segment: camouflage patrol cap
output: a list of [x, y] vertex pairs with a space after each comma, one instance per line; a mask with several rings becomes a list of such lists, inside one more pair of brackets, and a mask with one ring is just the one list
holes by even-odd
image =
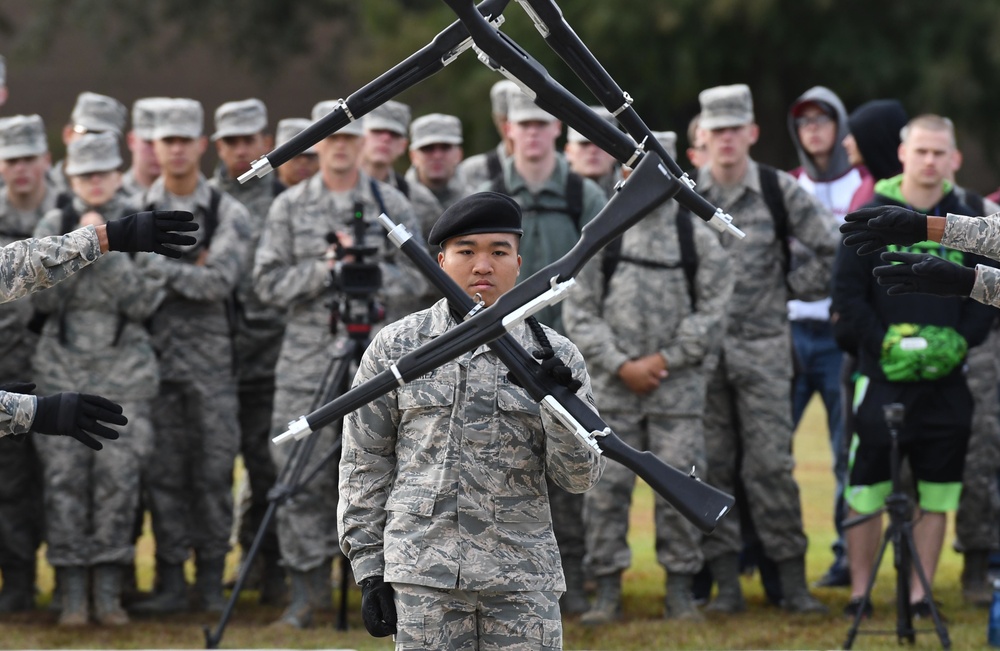
[[401, 136], [406, 137], [411, 118], [411, 111], [408, 105], [390, 99], [364, 116], [363, 121], [363, 130], [386, 130]]
[[153, 139], [160, 139], [172, 137], [189, 138], [200, 138], [203, 134], [204, 111], [200, 102], [196, 100], [187, 98], [166, 98], [161, 102], [157, 103], [152, 134]]
[[43, 120], [38, 114], [26, 116], [18, 115], [0, 119], [0, 160], [7, 160], [18, 158], [41, 155], [48, 152], [48, 148]]
[[[591, 105], [590, 108], [600, 117], [612, 125], [617, 126], [617, 122], [613, 115], [604, 107], [600, 105]], [[591, 140], [575, 129], [571, 127], [567, 130], [567, 142], [586, 143]]]
[[510, 196], [496, 192], [488, 191], [471, 194], [457, 201], [444, 211], [432, 227], [427, 239], [430, 245], [440, 246], [447, 240], [460, 235], [487, 233], [511, 233], [523, 236], [521, 224], [522, 213], [519, 204]]
[[132, 106], [132, 129], [136, 136], [143, 140], [153, 140], [153, 130], [157, 104], [169, 98], [161, 97], [147, 97], [136, 100]]
[[459, 117], [438, 113], [432, 113], [418, 118], [412, 122], [410, 130], [411, 143], [408, 148], [412, 151], [431, 144], [443, 144], [458, 145], [462, 144], [462, 125]]
[[124, 131], [128, 113], [125, 106], [117, 100], [108, 96], [90, 92], [83, 92], [78, 96], [70, 118], [71, 125], [77, 132], [112, 132], [120, 136]]
[[553, 122], [556, 118], [546, 111], [538, 107], [536, 103], [527, 95], [516, 87], [508, 92], [507, 120], [514, 123], [531, 121], [548, 122]]
[[[319, 102], [313, 107], [311, 114], [312, 121], [315, 122], [324, 117], [341, 106], [343, 100], [339, 99], [335, 100], [327, 100]], [[363, 136], [363, 129], [361, 120], [353, 120], [338, 130], [336, 133], [346, 135], [359, 136]]]
[[76, 139], [68, 145], [64, 171], [67, 176], [73, 176], [86, 174], [94, 172], [106, 172], [120, 169], [123, 163], [119, 148], [118, 137], [111, 133], [87, 133]]
[[673, 131], [652, 131], [653, 136], [672, 158], [676, 158], [676, 152], [677, 134]]
[[491, 110], [494, 115], [499, 115], [506, 116], [508, 109], [508, 95], [513, 90], [518, 90], [517, 84], [509, 79], [503, 79], [493, 84], [490, 91]]
[[227, 137], [251, 135], [263, 132], [267, 126], [267, 112], [264, 104], [260, 99], [252, 98], [247, 100], [226, 102], [216, 109], [214, 116], [216, 132], [211, 135], [212, 141]]
[[745, 84], [734, 84], [736, 85], [718, 86], [704, 90], [699, 93], [701, 112], [699, 127], [710, 130], [741, 126], [753, 123], [754, 119], [752, 95], [749, 87]]
[[[276, 128], [276, 147], [283, 145], [312, 124], [311, 120], [304, 118], [286, 118], [279, 121]], [[307, 154], [316, 154], [315, 146], [311, 146], [302, 153]]]

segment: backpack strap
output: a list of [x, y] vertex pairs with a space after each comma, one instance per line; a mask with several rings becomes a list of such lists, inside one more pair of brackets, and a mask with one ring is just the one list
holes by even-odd
[[395, 171], [392, 172], [394, 180], [397, 188], [408, 200], [410, 197], [410, 186], [409, 184], [402, 175]]
[[577, 232], [582, 231], [581, 220], [583, 209], [583, 177], [575, 173], [570, 171], [567, 175], [565, 190], [566, 210], [575, 225]]
[[209, 248], [213, 236], [219, 224], [219, 218], [218, 213], [222, 197], [222, 193], [214, 187], [210, 187], [210, 199], [209, 206], [205, 214], [205, 224], [203, 241], [205, 248]]
[[783, 267], [786, 280], [790, 269], [791, 261], [791, 256], [788, 238], [788, 212], [785, 204], [776, 169], [765, 164], [758, 163], [759, 177], [763, 197], [774, 222], [776, 240], [780, 241], [783, 257]]
[[502, 174], [502, 164], [496, 148], [495, 148], [488, 151], [485, 155], [488, 177], [492, 179]]

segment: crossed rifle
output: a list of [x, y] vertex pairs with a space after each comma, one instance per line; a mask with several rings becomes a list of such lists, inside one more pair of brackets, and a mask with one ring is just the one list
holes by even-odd
[[380, 217], [391, 238], [445, 296], [459, 324], [436, 339], [403, 356], [383, 372], [291, 423], [288, 430], [273, 439], [276, 444], [302, 439], [360, 407], [486, 343], [536, 402], [544, 402], [572, 432], [596, 452], [629, 468], [701, 530], [709, 534], [734, 503], [733, 497], [700, 481], [693, 472], [683, 473], [647, 451], [640, 452], [623, 442], [583, 400], [542, 372], [539, 364], [508, 332], [534, 313], [565, 298], [580, 270], [597, 252], [671, 197], [721, 232], [745, 237], [728, 216], [693, 190], [694, 182], [680, 169], [632, 107], [632, 98], [617, 85], [565, 20], [555, 0], [515, 0], [527, 12], [544, 39], [628, 132], [621, 132], [554, 80], [542, 65], [499, 29], [508, 0], [443, 0], [459, 18], [424, 47], [348, 97], [331, 112], [264, 157], [253, 162], [251, 170], [238, 178], [241, 183], [263, 176], [351, 122], [444, 68], [471, 47], [483, 64], [512, 80], [539, 105], [633, 170], [596, 217], [582, 229], [580, 240], [568, 253], [515, 286], [492, 305], [480, 310], [410, 237], [405, 228]]

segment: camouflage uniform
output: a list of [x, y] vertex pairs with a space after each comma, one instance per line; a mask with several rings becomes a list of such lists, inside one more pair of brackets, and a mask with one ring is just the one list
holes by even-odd
[[[468, 601], [466, 592], [487, 592], [492, 614], [482, 607], [479, 632], [490, 634], [482, 619], [495, 616], [512, 637], [525, 628], [541, 631], [557, 647], [562, 628], [553, 602], [565, 588], [544, 479], [550, 477], [565, 490], [582, 493], [599, 480], [605, 462], [581, 443], [521, 389], [508, 381], [507, 370], [485, 345], [348, 414], [344, 422], [344, 445], [340, 470], [341, 503], [338, 513], [342, 547], [359, 579], [382, 575], [387, 583], [402, 584], [396, 602], [400, 625], [396, 648], [407, 648], [401, 637], [433, 636], [435, 648], [456, 648], [456, 641], [470, 634], [471, 621], [445, 627], [440, 615], [468, 608], [450, 602]], [[390, 363], [452, 328], [453, 320], [444, 301], [389, 326], [379, 333], [364, 355], [355, 386], [387, 369]], [[582, 355], [568, 340], [548, 330], [555, 354], [574, 370], [574, 377], [584, 383], [578, 395], [592, 402], [591, 388]], [[521, 325], [512, 334], [525, 347], [538, 347], [528, 329]], [[532, 606], [524, 604], [525, 592], [547, 593]]]
[[[76, 134], [111, 132], [122, 139], [128, 115], [126, 107], [114, 98], [91, 92], [81, 92], [77, 98], [68, 125]], [[49, 171], [48, 178], [57, 194], [71, 192], [64, 168], [65, 160], [55, 162]]]
[[[288, 422], [317, 408], [315, 396], [333, 359], [350, 364], [343, 323], [335, 337], [330, 331], [330, 276], [324, 256], [328, 247], [327, 234], [339, 230], [352, 231], [354, 203], [361, 203], [367, 227], [365, 244], [378, 247], [383, 287], [379, 295], [387, 304], [388, 319], [397, 318], [396, 302], [402, 295], [423, 293], [426, 282], [410, 264], [398, 265], [402, 257], [386, 239], [384, 230], [376, 220], [381, 208], [371, 192], [371, 179], [360, 170], [357, 184], [341, 204], [325, 186], [321, 172], [282, 193], [273, 203], [255, 256], [254, 287], [262, 302], [287, 311], [287, 326], [276, 369], [275, 407], [271, 423], [273, 435], [285, 430]], [[284, 564], [297, 572], [310, 572], [338, 553], [336, 538], [336, 466], [325, 467], [306, 487], [278, 509], [278, 533]], [[420, 231], [406, 198], [384, 183], [377, 186], [386, 207], [395, 222], [405, 224], [414, 234]], [[317, 431], [316, 459], [332, 446], [337, 436], [332, 426]], [[271, 452], [280, 474], [287, 462], [294, 446], [272, 446]]]
[[[186, 561], [192, 547], [199, 559], [221, 559], [229, 550], [229, 537], [232, 526], [232, 469], [239, 445], [236, 386], [233, 371], [233, 342], [227, 303], [245, 269], [252, 234], [246, 208], [224, 193], [217, 212], [217, 224], [204, 265], [194, 263], [206, 248], [204, 235], [178, 261], [148, 254], [141, 259], [142, 264], [160, 270], [166, 277], [167, 297], [151, 321], [151, 330], [161, 366], [161, 389], [152, 411], [155, 428], [155, 453], [144, 475], [149, 490], [157, 559], [172, 566]], [[193, 195], [178, 197], [167, 192], [161, 176], [142, 197], [141, 206], [158, 210], [190, 210], [203, 235], [206, 231], [206, 216], [210, 203], [210, 188], [202, 176]]]
[[[942, 238], [942, 245], [959, 250], [983, 255], [996, 260], [1000, 259], [1000, 213], [981, 218], [948, 214], [946, 225]], [[983, 265], [977, 265], [975, 282], [971, 295], [973, 299], [985, 304], [1000, 307], [1000, 270]]]
[[[703, 367], [706, 356], [720, 345], [733, 284], [729, 259], [708, 226], [691, 216], [698, 269], [691, 285], [697, 300], [693, 310], [677, 234], [677, 203], [668, 202], [625, 233], [620, 255], [647, 262], [666, 264], [674, 268], [653, 268], [620, 260], [605, 290], [602, 255], [591, 261], [577, 278], [578, 286], [564, 304], [563, 317], [567, 332], [590, 363], [598, 405], [605, 420], [622, 439], [638, 450], [648, 450], [667, 463], [682, 469], [696, 468], [700, 477], [706, 474], [703, 416], [707, 375]], [[627, 569], [632, 561], [627, 538], [634, 472], [614, 463], [605, 472], [601, 482], [584, 496], [587, 539], [587, 565], [598, 577]], [[703, 566], [699, 530], [659, 496], [655, 497], [657, 560], [670, 572], [694, 574]], [[617, 375], [622, 363], [659, 351], [667, 361], [668, 377], [654, 391], [641, 396], [631, 391]]]
[[[461, 120], [455, 116], [435, 113], [419, 117], [410, 124], [410, 147], [412, 161], [413, 152], [429, 145], [444, 144], [459, 147], [463, 144]], [[425, 186], [436, 198], [442, 210], [446, 209], [458, 200], [473, 192], [462, 174], [457, 172], [453, 174], [444, 188], [440, 190]], [[417, 185], [425, 185], [420, 181], [416, 168], [412, 165], [407, 171], [404, 178], [410, 186]], [[425, 239], [429, 234], [432, 222], [423, 233]]]
[[[439, 208], [442, 212], [458, 200], [472, 193], [472, 189], [463, 177], [456, 173], [449, 181], [447, 187], [442, 191], [438, 192], [422, 184], [418, 178], [416, 169], [411, 166], [404, 175], [404, 178], [410, 187], [418, 186], [424, 188], [433, 195], [438, 203]], [[422, 234], [426, 237], [433, 223], [433, 220]]]
[[[132, 562], [134, 551], [131, 534], [137, 506], [141, 462], [152, 452], [153, 435], [148, 402], [156, 396], [158, 381], [157, 363], [144, 322], [162, 298], [161, 283], [139, 273], [129, 255], [112, 252], [81, 273], [50, 290], [32, 297], [38, 311], [48, 315], [33, 361], [40, 395], [85, 389], [121, 404], [130, 422], [120, 429], [123, 437], [96, 453], [68, 437], [36, 437], [45, 476], [45, 508], [49, 563], [58, 567]], [[63, 212], [57, 208], [46, 215], [34, 233], [38, 238], [63, 233]], [[125, 212], [121, 199], [113, 199], [97, 210], [108, 220], [117, 219]], [[76, 198], [72, 204], [78, 216], [89, 209]]]
[[[786, 303], [790, 289], [795, 297], [811, 301], [829, 294], [829, 278], [838, 240], [831, 220], [824, 214], [825, 208], [789, 175], [778, 171], [778, 180], [788, 215], [787, 231], [814, 256], [786, 275], [782, 247], [775, 234], [775, 221], [762, 196], [757, 163], [750, 159], [743, 181], [727, 188], [716, 183], [706, 166], [699, 175], [699, 189], [709, 201], [735, 217], [746, 236], [743, 241], [724, 233], [720, 240], [734, 258], [737, 279], [728, 316], [727, 331], [716, 370], [710, 380], [706, 405], [706, 440], [708, 455], [708, 483], [732, 494], [738, 473], [745, 487], [751, 514], [768, 557], [777, 562], [804, 556], [808, 541], [803, 530], [798, 487], [793, 477], [791, 398], [790, 394], [792, 371], [790, 335]], [[737, 553], [741, 546], [738, 513], [730, 513], [704, 542], [705, 557], [710, 560], [727, 553]], [[742, 449], [742, 466], [736, 467], [737, 449]]]
[[[240, 450], [247, 473], [251, 493], [249, 511], [241, 523], [239, 541], [246, 554], [268, 508], [267, 493], [277, 480], [277, 472], [269, 451], [269, 443], [275, 386], [274, 375], [285, 327], [283, 311], [265, 305], [253, 291], [252, 273], [244, 273], [240, 278], [236, 293], [237, 301], [235, 343], [241, 441]], [[250, 217], [251, 237], [245, 269], [252, 270], [254, 254], [263, 230], [268, 211], [279, 189], [275, 184], [262, 180], [242, 185], [230, 178], [221, 165], [208, 184], [230, 194], [247, 208]], [[261, 553], [278, 555], [277, 537], [272, 524], [262, 544]]]

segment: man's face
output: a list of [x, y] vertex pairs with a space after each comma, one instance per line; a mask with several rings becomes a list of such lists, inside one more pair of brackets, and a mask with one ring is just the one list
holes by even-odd
[[747, 124], [745, 125], [708, 130], [703, 130], [709, 158], [712, 164], [722, 167], [728, 167], [738, 165], [747, 160], [750, 147], [757, 142], [758, 129], [756, 124]]
[[318, 142], [315, 146], [318, 154], [319, 168], [324, 171], [338, 175], [350, 172], [357, 168], [359, 156], [364, 144], [364, 138], [356, 135], [335, 133]]
[[0, 161], [0, 174], [3, 178], [10, 193], [14, 195], [29, 195], [35, 193], [45, 181], [45, 175], [50, 166], [50, 157], [47, 153], [40, 155], [15, 158]]
[[709, 163], [708, 150], [706, 142], [707, 137], [704, 129], [696, 128], [694, 131], [694, 139], [689, 148], [685, 151], [688, 159], [694, 168], [698, 169]]
[[195, 138], [176, 136], [171, 136], [154, 140], [154, 153], [160, 165], [162, 174], [171, 177], [183, 177], [197, 172], [201, 157], [207, 146], [207, 141], [205, 137]]
[[296, 156], [277, 168], [281, 182], [288, 187], [293, 186], [306, 179], [314, 175], [319, 170], [319, 162], [318, 155], [302, 153]]
[[803, 148], [810, 157], [823, 156], [829, 155], [833, 149], [836, 142], [837, 125], [834, 119], [815, 104], [808, 104], [801, 111], [795, 121], [798, 137]]
[[492, 305], [501, 296], [515, 286], [522, 260], [518, 254], [519, 235], [507, 233], [485, 233], [481, 234], [461, 235], [447, 240], [438, 256], [438, 261], [442, 269], [471, 297], [479, 294], [487, 306]]
[[849, 134], [843, 139], [842, 144], [847, 152], [848, 162], [853, 166], [855, 166], [864, 164], [864, 160], [861, 154], [856, 141], [852, 134]]
[[70, 185], [74, 194], [80, 197], [88, 206], [97, 207], [104, 205], [112, 198], [121, 186], [121, 173], [115, 170], [69, 176]]
[[567, 142], [565, 148], [565, 155], [572, 171], [586, 178], [595, 179], [602, 177], [610, 173], [614, 166], [615, 158], [595, 144], [589, 142]]
[[389, 130], [381, 129], [366, 129], [364, 137], [363, 159], [366, 164], [380, 166], [392, 165], [398, 157], [406, 151], [408, 141], [406, 137]]
[[420, 181], [426, 185], [444, 185], [454, 176], [457, 166], [463, 158], [463, 148], [459, 145], [444, 143], [433, 143], [410, 151], [411, 162], [417, 171]]
[[898, 151], [899, 159], [903, 166], [904, 180], [917, 186], [929, 189], [940, 187], [943, 180], [951, 177], [955, 149], [949, 132], [942, 130], [930, 130], [917, 126], [910, 129], [906, 142], [900, 144]]
[[561, 123], [556, 120], [550, 121], [530, 120], [532, 121], [512, 122], [507, 123], [508, 134], [513, 144], [514, 155], [517, 159], [532, 162], [541, 161], [555, 153], [555, 143], [561, 131]]
[[132, 165], [150, 177], [154, 178], [160, 175], [160, 165], [155, 154], [153, 140], [147, 140], [140, 138], [133, 132], [129, 132], [127, 139], [128, 147], [131, 153]]
[[235, 178], [250, 170], [252, 162], [267, 153], [269, 149], [269, 139], [262, 133], [247, 135], [226, 136], [215, 141], [218, 157], [225, 167], [230, 177]]

